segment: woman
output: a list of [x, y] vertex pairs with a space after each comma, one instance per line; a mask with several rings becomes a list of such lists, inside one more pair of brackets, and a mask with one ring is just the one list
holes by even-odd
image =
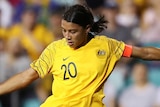
[[80, 5], [75, 5], [71, 7], [64, 13], [61, 26], [62, 26], [62, 30], [64, 39], [51, 43], [44, 51], [39, 58], [39, 59], [31, 63], [31, 68], [25, 71], [14, 76], [3, 83], [0, 84], [0, 95], [11, 92], [24, 87], [31, 83], [40, 77], [42, 78], [46, 76], [47, 74], [52, 73], [54, 78], [52, 89], [53, 93], [40, 107], [104, 107], [104, 104], [102, 103], [102, 99], [104, 96], [102, 91], [104, 82], [108, 78], [112, 71], [117, 61], [122, 57], [134, 57], [146, 60], [160, 60], [160, 49], [146, 47], [142, 48], [133, 46], [126, 45], [122, 42], [109, 38], [105, 36], [99, 36], [94, 34], [101, 32], [105, 26], [106, 21], [102, 18], [96, 22], [93, 21], [93, 17], [90, 11], [86, 8]]

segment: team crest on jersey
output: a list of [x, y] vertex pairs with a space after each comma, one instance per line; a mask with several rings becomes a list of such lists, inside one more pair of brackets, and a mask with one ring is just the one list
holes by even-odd
[[107, 53], [103, 50], [98, 50], [97, 55], [99, 56], [103, 56]]

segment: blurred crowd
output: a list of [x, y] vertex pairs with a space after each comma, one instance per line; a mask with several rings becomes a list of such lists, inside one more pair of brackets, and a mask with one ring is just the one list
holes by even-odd
[[[63, 38], [61, 30], [61, 23], [62, 15], [67, 7], [76, 4], [82, 4], [90, 7], [94, 15], [95, 22], [102, 14], [107, 21], [108, 19], [107, 28], [98, 35], [105, 35], [108, 37], [123, 41], [127, 44], [138, 46], [149, 46], [160, 47], [160, 0], [85, 0], [17, 0], [0, 0], [0, 82], [4, 81], [15, 74], [21, 72], [29, 67], [31, 62], [37, 59], [45, 47], [52, 42], [59, 39]], [[144, 61], [136, 59], [128, 58], [122, 58], [117, 64], [113, 72], [108, 79], [108, 80], [104, 85], [104, 92], [106, 96], [103, 100], [104, 104], [108, 107], [160, 107], [160, 61]], [[0, 107], [38, 107], [51, 93], [51, 87], [53, 79], [51, 74], [43, 79], [39, 79], [26, 88], [6, 95], [0, 96]]]

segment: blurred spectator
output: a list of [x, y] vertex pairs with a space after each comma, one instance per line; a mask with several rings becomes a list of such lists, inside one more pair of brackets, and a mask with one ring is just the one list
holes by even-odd
[[41, 79], [37, 81], [35, 89], [36, 95], [40, 105], [41, 104], [47, 99], [45, 98], [48, 98], [52, 93], [52, 85], [53, 79], [52, 75], [50, 75], [46, 76], [42, 81]]
[[136, 35], [138, 36], [136, 36], [138, 41], [144, 44], [149, 43], [160, 43], [160, 35], [159, 37], [160, 31], [160, 19], [159, 21], [160, 17], [160, 1], [158, 0], [148, 0], [149, 4], [149, 7], [145, 10], [143, 16], [142, 14], [141, 24], [141, 28], [139, 30], [139, 34]]
[[111, 75], [108, 79], [107, 82], [111, 84], [115, 87], [116, 91], [117, 96], [118, 95], [120, 91], [124, 88], [125, 84], [125, 81], [124, 81], [127, 74], [128, 69], [129, 71], [129, 66], [126, 65], [128, 64], [130, 60], [128, 60], [124, 58], [122, 58], [117, 64], [113, 71]]
[[102, 32], [101, 34], [105, 35], [112, 38], [123, 41], [130, 44], [134, 44], [134, 38], [132, 36], [132, 32], [133, 28], [137, 25], [131, 26], [127, 26], [121, 25], [121, 24], [117, 22], [117, 17], [119, 14], [119, 6], [116, 1], [117, 0], [106, 0], [94, 1], [94, 2], [91, 0], [86, 0], [87, 3], [89, 7], [93, 10], [94, 14], [99, 15], [100, 15], [104, 16], [106, 20], [108, 20], [109, 23], [107, 25], [107, 29]]
[[160, 107], [160, 88], [158, 88], [158, 89], [155, 102], [155, 106], [153, 107]]
[[[20, 72], [28, 68], [31, 61], [30, 60], [23, 52], [23, 50], [20, 44], [20, 42], [18, 38], [13, 38], [9, 39], [9, 40], [7, 44], [7, 48], [5, 53], [1, 53], [0, 56], [0, 62], [4, 62], [2, 63], [0, 63], [0, 81], [2, 82], [8, 78], [19, 72]], [[17, 93], [18, 92], [15, 92], [15, 93], [9, 94], [2, 96], [1, 96], [0, 100], [2, 101], [1, 104], [2, 102], [2, 107], [18, 107], [19, 103], [19, 98], [18, 94], [14, 94]]]
[[11, 6], [15, 7], [19, 4], [21, 4], [19, 3], [23, 0], [7, 0], [13, 5]]
[[116, 93], [117, 95], [115, 87], [111, 84], [107, 82], [105, 82], [104, 87], [103, 91], [104, 89], [104, 93], [105, 97], [103, 99], [103, 103], [104, 103], [106, 107], [116, 107]]
[[50, 31], [51, 35], [53, 35], [55, 41], [56, 40], [64, 38], [63, 37], [62, 31], [61, 28], [61, 22], [63, 13], [65, 9], [65, 6], [60, 6], [54, 9], [50, 10], [49, 22], [49, 26], [48, 27]]
[[120, 25], [128, 27], [133, 27], [138, 25], [139, 21], [138, 13], [137, 12], [137, 8], [134, 2], [132, 1], [134, 0], [123, 0], [119, 6], [119, 13], [117, 17], [117, 21]]
[[43, 25], [37, 24], [36, 19], [37, 19], [37, 15], [33, 7], [27, 7], [23, 13], [21, 17], [21, 22], [11, 27], [8, 36], [8, 38], [15, 36], [19, 37], [20, 39], [20, 41], [24, 49], [25, 49], [32, 60], [37, 59], [44, 48], [46, 46], [53, 41], [53, 36], [48, 34], [48, 31]]
[[4, 51], [5, 43], [3, 39], [1, 37], [0, 40], [0, 53], [1, 55]]
[[138, 42], [136, 38], [135, 40], [135, 33], [137, 33], [136, 29], [140, 26], [140, 19], [139, 19], [141, 15], [139, 14], [142, 12], [139, 12], [137, 5], [136, 5], [134, 0], [120, 0], [121, 2], [119, 4], [119, 12], [116, 19], [118, 24], [127, 28], [128, 32], [130, 33], [130, 37], [133, 37], [129, 40], [133, 40], [134, 41], [134, 45], [139, 44], [139, 42]]
[[[61, 23], [62, 15], [64, 11], [64, 6], [60, 6], [55, 8], [51, 10], [50, 11], [49, 20], [49, 24], [48, 28], [49, 30], [49, 34], [53, 36], [53, 40], [58, 40], [62, 38], [63, 38], [62, 32], [61, 29]], [[37, 97], [41, 104], [42, 103], [43, 103], [47, 97], [51, 95], [52, 89], [52, 83], [53, 79], [52, 75], [48, 75], [48, 76], [43, 79], [44, 80], [39, 80], [36, 85], [35, 89], [37, 96]]]
[[133, 84], [126, 89], [125, 88], [122, 94], [119, 99], [121, 100], [119, 101], [120, 107], [153, 107], [155, 99], [156, 92], [156, 88], [153, 84], [149, 83], [148, 78], [148, 74], [147, 76], [148, 69], [146, 65], [141, 63], [136, 63], [133, 68], [132, 71], [133, 80]]
[[139, 15], [140, 18], [142, 14], [145, 9], [146, 9], [147, 5], [147, 1], [145, 0], [134, 0], [134, 2], [137, 8], [137, 11]]
[[[132, 0], [135, 5], [137, 9], [136, 9], [138, 13], [139, 17], [145, 9], [147, 5], [147, 4], [146, 0]], [[119, 5], [125, 1], [126, 0], [115, 0], [117, 1]]]
[[[49, 75], [42, 80], [41, 79], [36, 82], [36, 86], [35, 88], [36, 96], [38, 96], [34, 99], [30, 100], [30, 99], [25, 102], [24, 105], [25, 105], [24, 107], [32, 107], [32, 103], [34, 102], [34, 104], [38, 104], [36, 105], [43, 103], [47, 97], [51, 95], [52, 89], [52, 83], [53, 79], [52, 75]], [[61, 29], [61, 23], [62, 15], [64, 11], [64, 6], [58, 6], [53, 8], [50, 10], [48, 31], [49, 29], [48, 35], [51, 35], [53, 38], [53, 40], [58, 40], [62, 38], [63, 38], [62, 32]], [[37, 105], [36, 107], [38, 107]], [[30, 105], [31, 103], [31, 106]]]
[[5, 49], [5, 45], [6, 41], [7, 37], [6, 39], [7, 35], [7, 29], [0, 27], [0, 54], [4, 54], [3, 53]]
[[22, 0], [24, 1], [20, 1], [19, 5], [18, 3], [16, 7], [15, 6], [15, 11], [13, 15], [13, 21], [12, 19], [13, 23], [21, 22], [19, 21], [21, 21], [21, 17], [26, 8], [30, 6], [31, 7], [33, 8], [37, 15], [39, 15], [40, 12], [42, 8], [41, 9], [41, 4], [40, 3], [42, 2], [37, 3], [39, 2], [28, 3], [27, 0]]
[[118, 5], [115, 1], [111, 1], [107, 0], [105, 3], [104, 7], [101, 13], [103, 16], [104, 14], [105, 19], [109, 21], [109, 23], [107, 25], [107, 29], [102, 32], [102, 34], [107, 35], [107, 36], [118, 40], [123, 41], [130, 44], [134, 42], [131, 34], [131, 29], [127, 27], [123, 26], [118, 23], [117, 22], [116, 17], [117, 19], [118, 11]]
[[12, 18], [12, 14], [13, 12], [11, 4], [7, 1], [9, 0], [0, 0], [0, 27], [1, 27], [5, 28], [10, 26], [11, 24]]
[[47, 19], [49, 12], [49, 10], [56, 8], [57, 8], [58, 4], [57, 4], [52, 0], [40, 0], [42, 1], [36, 0], [23, 0], [19, 2], [15, 8], [14, 14], [13, 17], [13, 23], [15, 23], [20, 22], [21, 18], [21, 16], [23, 13], [23, 12], [27, 6], [29, 6], [33, 8], [34, 8], [34, 9], [36, 12], [38, 16], [38, 18], [37, 16], [39, 22], [46, 24], [47, 24]]
[[[8, 78], [13, 75], [16, 74], [16, 73], [24, 70], [27, 69], [27, 66], [28, 68], [31, 61], [25, 53], [20, 43], [20, 42], [19, 38], [15, 38], [17, 37], [13, 38], [10, 38], [7, 43], [6, 47], [7, 47], [6, 49], [7, 53], [5, 54], [3, 58], [5, 60], [1, 61], [5, 63], [2, 63], [7, 65], [2, 66], [7, 68], [4, 68], [8, 71], [9, 71], [6, 78]], [[16, 68], [13, 68], [14, 67]]]
[[117, 64], [112, 73], [105, 83], [104, 86], [104, 92], [105, 96], [103, 100], [103, 101], [106, 106], [108, 105], [110, 107], [110, 106], [117, 107], [118, 103], [118, 99], [120, 94], [121, 93], [123, 88], [126, 86], [126, 81], [125, 81], [127, 74], [128, 69], [129, 71], [129, 66], [127, 66], [130, 60], [126, 59], [127, 58], [122, 58]]
[[7, 29], [5, 28], [0, 27], [0, 39], [2, 39], [6, 40], [7, 38]]

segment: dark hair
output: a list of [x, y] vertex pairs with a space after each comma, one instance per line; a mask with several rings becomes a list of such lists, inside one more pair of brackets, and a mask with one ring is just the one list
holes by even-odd
[[85, 28], [86, 28], [87, 25], [90, 25], [91, 26], [91, 30], [90, 31], [96, 34], [101, 32], [104, 28], [106, 28], [105, 22], [106, 23], [108, 22], [103, 18], [105, 17], [101, 17], [97, 22], [94, 22], [94, 18], [91, 12], [87, 7], [80, 5], [77, 4], [77, 5], [72, 6], [64, 13], [63, 18], [65, 20], [68, 22], [72, 22], [81, 26]]

